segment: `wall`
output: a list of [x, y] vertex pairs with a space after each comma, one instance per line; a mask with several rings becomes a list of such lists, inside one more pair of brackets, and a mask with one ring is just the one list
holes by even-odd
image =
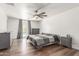
[[[39, 29], [39, 34], [40, 32], [40, 21], [31, 21], [31, 30], [32, 34], [36, 32], [33, 31], [32, 33], [32, 29], [37, 28], [35, 29]], [[36, 33], [38, 33], [37, 30]]]
[[40, 21], [31, 21], [31, 28], [40, 28]]
[[[41, 32], [50, 33], [55, 33], [60, 35], [64, 35], [65, 37], [66, 34], [70, 34], [73, 38], [72, 43], [72, 47], [79, 50], [79, 25], [78, 27], [79, 23], [79, 7], [75, 8], [74, 8], [70, 10], [64, 12], [54, 16], [51, 16], [47, 18], [43, 19], [43, 21], [41, 23]], [[50, 14], [52, 11], [49, 11]]]
[[0, 7], [0, 33], [3, 32], [7, 32], [7, 17], [3, 9]]
[[[8, 4], [3, 3], [1, 4], [0, 5], [3, 9], [4, 11], [7, 15], [8, 16], [14, 17], [17, 18], [23, 18], [21, 16], [21, 12], [19, 8], [16, 6], [6, 5]], [[6, 13], [6, 11], [7, 11], [7, 12]]]
[[18, 29], [19, 21], [18, 19], [10, 17], [8, 17], [8, 23], [7, 27], [8, 33], [9, 31], [11, 35], [11, 39], [13, 39], [17, 38]]

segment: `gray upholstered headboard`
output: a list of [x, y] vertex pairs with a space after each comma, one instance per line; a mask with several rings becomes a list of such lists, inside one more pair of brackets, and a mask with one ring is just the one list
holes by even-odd
[[39, 28], [32, 28], [32, 34], [39, 34], [40, 30]]

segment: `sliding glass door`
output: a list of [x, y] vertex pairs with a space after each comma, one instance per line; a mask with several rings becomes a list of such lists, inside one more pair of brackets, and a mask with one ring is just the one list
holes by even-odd
[[22, 23], [22, 34], [23, 38], [26, 38], [27, 37], [29, 32], [28, 29], [28, 21], [23, 20]]

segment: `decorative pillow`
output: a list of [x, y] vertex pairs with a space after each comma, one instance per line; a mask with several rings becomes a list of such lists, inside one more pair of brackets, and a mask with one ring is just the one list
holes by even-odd
[[67, 38], [71, 40], [72, 38], [69, 34], [65, 35], [67, 36]]
[[42, 35], [48, 35], [49, 36], [54, 34], [46, 33], [42, 33]]
[[60, 42], [60, 36], [59, 35], [54, 35], [55, 41], [55, 42], [59, 44]]

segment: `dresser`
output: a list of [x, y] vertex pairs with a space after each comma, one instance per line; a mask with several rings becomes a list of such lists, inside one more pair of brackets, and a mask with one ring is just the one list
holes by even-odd
[[10, 33], [6, 32], [2, 33], [0, 33], [0, 49], [10, 48]]

